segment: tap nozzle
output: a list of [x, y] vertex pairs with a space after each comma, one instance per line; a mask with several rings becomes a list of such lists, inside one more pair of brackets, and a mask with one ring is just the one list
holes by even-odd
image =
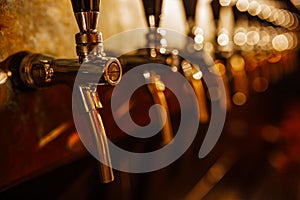
[[162, 7], [162, 0], [143, 0], [143, 4], [146, 17], [148, 25], [148, 27], [158, 27], [160, 20], [161, 11]]

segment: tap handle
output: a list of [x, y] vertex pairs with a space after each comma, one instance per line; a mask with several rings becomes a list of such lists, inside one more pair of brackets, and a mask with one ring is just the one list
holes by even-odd
[[195, 19], [195, 15], [196, 9], [197, 0], [183, 0], [184, 6], [186, 17], [189, 20], [193, 20]]
[[162, 0], [143, 0], [143, 4], [145, 13], [147, 20], [148, 26], [151, 27], [158, 27], [159, 24], [162, 7]]
[[[100, 1], [101, 0], [71, 0], [73, 9], [76, 19], [79, 28], [81, 33], [92, 32], [97, 32], [97, 27], [99, 19]], [[76, 38], [77, 43], [79, 39], [80, 43], [81, 42], [86, 40], [86, 37], [91, 38], [99, 38], [102, 36], [83, 36], [84, 39], [81, 38]], [[78, 35], [78, 37], [82, 36]]]
[[83, 12], [94, 11], [99, 12], [100, 6], [100, 0], [71, 0], [74, 13]]
[[195, 25], [195, 19], [196, 11], [197, 1], [199, 0], [183, 0], [185, 12], [186, 18], [189, 28], [189, 36], [190, 36], [194, 37], [193, 30], [193, 29]]

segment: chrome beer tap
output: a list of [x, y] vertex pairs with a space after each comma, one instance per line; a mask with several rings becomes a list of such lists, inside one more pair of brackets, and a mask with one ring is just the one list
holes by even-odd
[[[75, 35], [76, 45], [77, 59], [56, 59], [46, 55], [27, 52], [20, 52], [10, 56], [4, 61], [0, 65], [8, 76], [13, 84], [18, 88], [24, 89], [29, 88], [35, 88], [33, 89], [48, 87], [57, 84], [65, 84], [73, 88], [73, 96], [76, 96], [75, 102], [80, 116], [87, 122], [87, 126], [86, 130], [91, 134], [92, 141], [97, 150], [97, 154], [105, 164], [99, 163], [99, 169], [102, 182], [107, 183], [114, 180], [105, 130], [98, 109], [102, 108], [101, 102], [97, 91], [98, 85], [109, 85], [114, 86], [120, 81], [122, 74], [121, 64], [117, 58], [110, 57], [106, 57], [104, 52], [101, 32], [97, 32], [97, 27], [99, 15], [100, 0], [91, 0], [87, 1], [76, 0], [72, 0], [73, 9], [80, 32]], [[76, 77], [80, 76], [81, 80], [76, 82]]]

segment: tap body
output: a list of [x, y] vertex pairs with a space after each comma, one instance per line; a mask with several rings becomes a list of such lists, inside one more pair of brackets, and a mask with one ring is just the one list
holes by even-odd
[[[30, 52], [24, 51], [15, 54], [6, 59], [2, 64], [3, 65], [9, 66], [7, 70], [11, 71], [11, 78], [17, 88], [23, 88], [27, 87], [32, 88], [42, 88], [51, 86], [57, 84], [65, 84], [71, 87], [73, 86], [76, 76], [81, 76], [83, 80], [89, 80], [89, 82], [104, 85], [116, 85], [120, 80], [122, 71], [120, 63], [117, 58], [105, 57], [97, 57], [88, 61], [83, 64], [80, 63], [78, 59], [56, 59], [50, 56], [39, 54], [35, 54]], [[101, 73], [101, 77], [94, 76]]]

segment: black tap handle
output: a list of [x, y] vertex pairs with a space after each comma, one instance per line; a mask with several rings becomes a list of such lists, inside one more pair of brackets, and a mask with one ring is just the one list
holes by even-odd
[[149, 20], [149, 16], [152, 15], [155, 17], [155, 24], [156, 28], [159, 24], [159, 23], [162, 7], [162, 0], [142, 0], [143, 2], [144, 9], [148, 24], [150, 27]]
[[184, 6], [186, 17], [189, 20], [194, 20], [195, 18], [195, 14], [196, 10], [197, 0], [183, 0]]
[[71, 0], [74, 13], [82, 12], [93, 11], [99, 12], [100, 6], [100, 0]]

